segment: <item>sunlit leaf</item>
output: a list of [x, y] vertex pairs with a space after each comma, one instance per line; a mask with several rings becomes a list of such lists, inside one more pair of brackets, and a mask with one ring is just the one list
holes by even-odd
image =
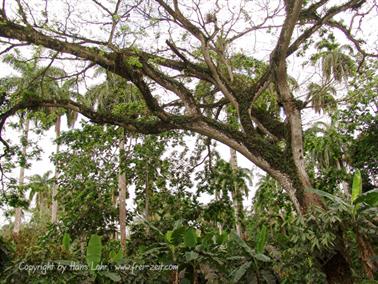
[[378, 189], [374, 189], [362, 194], [359, 196], [354, 200], [354, 204], [364, 203], [370, 206], [371, 207], [377, 207], [378, 205]]
[[97, 265], [100, 263], [101, 259], [102, 249], [101, 236], [95, 235], [97, 234], [92, 234], [89, 241], [87, 246], [86, 259], [87, 264], [90, 269], [96, 269]]
[[268, 235], [267, 228], [264, 224], [258, 233], [257, 232], [256, 241], [256, 253], [261, 254], [259, 253], [263, 253], [265, 246], [267, 242], [267, 237]]
[[353, 204], [357, 198], [361, 195], [362, 191], [362, 181], [361, 174], [359, 170], [357, 170], [354, 174], [353, 179], [352, 189], [352, 193], [351, 200]]
[[64, 250], [68, 251], [70, 247], [71, 243], [71, 238], [70, 236], [66, 231], [63, 236], [62, 244], [64, 249]]

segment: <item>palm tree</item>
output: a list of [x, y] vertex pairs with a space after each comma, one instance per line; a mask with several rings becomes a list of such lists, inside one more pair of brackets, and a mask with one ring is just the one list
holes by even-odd
[[40, 219], [45, 216], [49, 216], [49, 210], [52, 199], [51, 190], [53, 183], [53, 179], [50, 177], [51, 171], [48, 171], [42, 175], [37, 174], [30, 177], [29, 181], [28, 188], [30, 188], [29, 197], [29, 203], [35, 198], [36, 209], [37, 217]]
[[[54, 125], [55, 125], [56, 155], [60, 153], [60, 145], [58, 141], [61, 134], [61, 118], [64, 114], [67, 119], [67, 125], [69, 128], [73, 128], [78, 117], [78, 113], [74, 111], [60, 108], [50, 108], [45, 110], [47, 114], [51, 113], [56, 117]], [[72, 86], [76, 83], [72, 80], [67, 80], [60, 86], [56, 86], [56, 91], [51, 93], [52, 97], [63, 99], [67, 99], [77, 95], [71, 91]], [[55, 170], [54, 177], [55, 181], [52, 190], [52, 194], [51, 217], [51, 222], [56, 224], [57, 220], [58, 206], [58, 202], [56, 197], [58, 192], [58, 182], [59, 170], [57, 166], [55, 166]], [[65, 72], [62, 70], [63, 74]]]
[[236, 223], [236, 229], [239, 236], [243, 236], [245, 229], [243, 223], [244, 216], [243, 203], [243, 194], [248, 197], [249, 190], [248, 186], [252, 185], [252, 173], [247, 169], [243, 168], [239, 168], [237, 165], [236, 152], [232, 152], [231, 155], [230, 164], [222, 160], [218, 160], [218, 161], [215, 167], [215, 171], [216, 175], [214, 185], [218, 191], [226, 192], [230, 192], [232, 199], [234, 208]]
[[[15, 55], [9, 54], [4, 58], [4, 62], [10, 65], [14, 69], [20, 73], [20, 75], [10, 76], [1, 79], [1, 84], [8, 93], [11, 93], [15, 101], [21, 101], [33, 97], [41, 97], [45, 94], [50, 92], [55, 89], [56, 83], [53, 78], [56, 73], [56, 69], [52, 68], [42, 68], [38, 66], [38, 60], [40, 57], [42, 50], [37, 48], [34, 53], [32, 61], [21, 57], [17, 50]], [[29, 129], [30, 127], [30, 119], [38, 120], [35, 115], [30, 113], [23, 113], [21, 116], [21, 128], [23, 129], [22, 146], [21, 152], [24, 159], [27, 151]], [[22, 216], [22, 209], [18, 207], [15, 211], [15, 220], [13, 232], [16, 237], [19, 234]], [[20, 164], [19, 183], [20, 187], [23, 187], [25, 176], [25, 166], [26, 162]]]
[[334, 97], [336, 94], [336, 89], [329, 84], [320, 85], [316, 83], [311, 83], [308, 87], [308, 92], [305, 105], [311, 101], [311, 105], [315, 112], [316, 113], [321, 113], [322, 110], [326, 112], [330, 112], [336, 110], [337, 104], [337, 103]]
[[[317, 163], [320, 169], [327, 169], [332, 167], [338, 170], [342, 170], [346, 172], [347, 170], [345, 153], [347, 152], [345, 148], [346, 142], [341, 135], [337, 132], [338, 127], [334, 119], [330, 124], [323, 122], [318, 122], [311, 128], [307, 132], [308, 142], [306, 142], [307, 149], [310, 153], [310, 157], [313, 162]], [[348, 185], [344, 180], [342, 183], [342, 187], [345, 193], [349, 195], [349, 190]]]
[[[104, 82], [89, 89], [86, 95], [83, 99], [84, 103], [100, 112], [120, 112], [127, 115], [135, 116], [136, 110], [141, 101], [140, 95], [136, 87], [122, 78], [103, 69], [98, 69], [95, 75], [106, 73], [106, 79]], [[127, 212], [126, 208], [127, 188], [127, 179], [125, 169], [121, 166], [127, 158], [129, 154], [125, 147], [127, 143], [127, 136], [126, 132], [123, 128], [119, 144], [120, 165], [118, 181], [119, 194], [118, 195], [119, 215], [121, 246], [124, 254], [126, 254], [126, 218]], [[129, 112], [135, 112], [132, 114]]]
[[333, 120], [330, 124], [323, 122], [319, 122], [315, 123], [313, 127], [308, 130], [308, 133], [315, 135], [314, 139], [317, 140], [312, 143], [310, 148], [309, 148], [312, 159], [318, 163], [321, 168], [338, 167], [338, 164], [342, 163], [342, 156], [345, 151], [345, 144], [337, 130], [337, 126]]
[[328, 50], [321, 53], [322, 72], [328, 82], [332, 78], [337, 81], [340, 82], [346, 79], [354, 73], [355, 67], [354, 63], [351, 57], [353, 51], [351, 47], [347, 45], [344, 45], [340, 47], [336, 47], [328, 48]]
[[[239, 237], [241, 237], [244, 235], [243, 214], [243, 198], [241, 190], [243, 189], [246, 190], [246, 195], [248, 195], [248, 187], [245, 187], [245, 184], [242, 179], [238, 179], [237, 177], [240, 173], [240, 169], [238, 167], [237, 157], [237, 153], [234, 149], [230, 148], [230, 164], [232, 172], [230, 177], [234, 180], [233, 185], [231, 192], [232, 200], [235, 214], [236, 224], [236, 231]], [[235, 110], [229, 107], [227, 110], [227, 119], [229, 124], [234, 126], [235, 128], [239, 128], [239, 124], [235, 115]]]

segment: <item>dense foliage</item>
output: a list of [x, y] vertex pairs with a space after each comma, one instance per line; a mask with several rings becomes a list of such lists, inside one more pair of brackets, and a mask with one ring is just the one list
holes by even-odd
[[[302, 1], [298, 0], [270, 1], [220, 1], [110, 0], [98, 1], [19, 0], [0, 2], [0, 55], [4, 69], [0, 77], [0, 283], [378, 283], [378, 155], [377, 48], [371, 32], [378, 9], [376, 1]], [[51, 139], [45, 146], [42, 139]]]

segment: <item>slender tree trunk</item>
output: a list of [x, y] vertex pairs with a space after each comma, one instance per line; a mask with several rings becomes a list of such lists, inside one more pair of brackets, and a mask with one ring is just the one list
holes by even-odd
[[[223, 230], [223, 225], [222, 223], [217, 221], [216, 223], [217, 229], [218, 227], [219, 234], [222, 234]], [[220, 197], [221, 198], [219, 190], [216, 190], [215, 193], [215, 201], [220, 201]]]
[[[56, 165], [55, 167], [54, 182], [52, 190], [52, 195], [51, 216], [51, 221], [53, 224], [57, 223], [58, 202], [57, 200], [58, 186], [58, 177], [59, 173], [58, 168]], [[57, 119], [55, 123], [55, 131], [56, 139], [60, 138], [61, 128], [61, 116], [58, 115]], [[56, 143], [56, 154], [59, 154], [60, 148], [60, 147], [59, 143]]]
[[[243, 208], [242, 199], [240, 188], [238, 188], [236, 184], [234, 190], [232, 193], [232, 198], [235, 215], [236, 223], [236, 231], [239, 237], [243, 237], [244, 233], [242, 222], [242, 212]], [[230, 164], [233, 171], [234, 173], [238, 170], [237, 154], [236, 150], [230, 148]]]
[[[28, 143], [29, 128], [29, 124], [30, 124], [29, 118], [26, 117], [23, 123], [23, 135], [21, 139], [22, 143], [22, 155], [26, 163], [26, 155]], [[15, 210], [15, 218], [13, 232], [13, 233], [16, 238], [19, 234], [21, 226], [22, 220], [22, 208], [18, 207]], [[21, 188], [24, 184], [25, 174], [25, 165], [21, 163], [19, 174], [19, 185]]]
[[[126, 175], [125, 171], [126, 170], [121, 167], [120, 168], [120, 172], [118, 181], [119, 193], [119, 217], [120, 229], [121, 245], [124, 257], [126, 254], [126, 206], [127, 186]], [[126, 157], [125, 152], [125, 148], [126, 140], [125, 133], [123, 133], [123, 136], [120, 141], [119, 147], [120, 165], [122, 165], [123, 164]]]
[[[118, 208], [118, 200], [119, 198], [117, 197], [118, 191], [118, 189], [116, 190], [117, 189], [113, 190], [112, 195], [112, 204], [113, 208]], [[116, 240], [118, 240], [118, 233], [116, 229], [113, 233], [113, 236], [112, 234], [111, 239]], [[119, 183], [119, 180], [118, 181]]]

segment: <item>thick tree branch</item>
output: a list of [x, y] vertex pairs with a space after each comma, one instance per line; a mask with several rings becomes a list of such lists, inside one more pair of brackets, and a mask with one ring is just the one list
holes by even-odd
[[64, 42], [46, 35], [33, 29], [8, 21], [0, 17], [0, 36], [11, 39], [16, 39], [23, 42], [26, 42], [47, 47], [56, 51], [72, 54], [72, 55], [86, 59], [107, 68], [114, 66], [114, 61], [106, 55], [106, 53], [94, 47], [87, 47], [76, 43]]

